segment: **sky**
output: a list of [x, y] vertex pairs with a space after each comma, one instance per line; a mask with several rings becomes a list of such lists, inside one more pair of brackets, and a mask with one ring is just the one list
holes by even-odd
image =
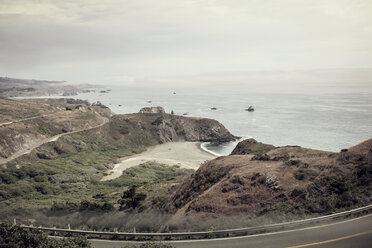
[[369, 71], [362, 80], [366, 85], [371, 80], [372, 56], [372, 1], [368, 0], [191, 0], [62, 0], [0, 0], [0, 76], [54, 80], [66, 80], [70, 82], [89, 83], [135, 83], [141, 81], [159, 83], [176, 82], [185, 82], [193, 78], [219, 78], [240, 75], [240, 81], [268, 74], [270, 78], [287, 73], [281, 80], [285, 80], [290, 75], [307, 75], [315, 70], [322, 75], [326, 72], [343, 72], [334, 77], [341, 79], [347, 68], [348, 76], [359, 75], [360, 69]]

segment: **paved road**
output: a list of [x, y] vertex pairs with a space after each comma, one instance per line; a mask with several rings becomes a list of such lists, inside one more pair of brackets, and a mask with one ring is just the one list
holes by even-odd
[[[301, 247], [332, 248], [347, 248], [351, 247], [366, 248], [372, 247], [372, 214], [366, 216], [330, 224], [326, 224], [319, 226], [305, 228], [294, 230], [248, 236], [213, 240], [174, 241], [169, 243], [178, 248], [187, 248], [191, 247], [196, 248], [238, 248], [261, 247], [265, 248], [280, 247], [300, 248]], [[117, 248], [122, 247], [127, 244], [133, 244], [133, 242], [107, 241], [92, 240], [91, 242], [94, 248]]]

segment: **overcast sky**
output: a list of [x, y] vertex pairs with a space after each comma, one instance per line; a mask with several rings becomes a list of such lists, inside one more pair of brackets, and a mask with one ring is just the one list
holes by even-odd
[[67, 80], [71, 82], [130, 82], [140, 78], [175, 78], [184, 76], [228, 72], [239, 72], [283, 70], [290, 71], [317, 69], [348, 68], [372, 68], [372, 0], [181, 0], [54, 0], [0, 0], [0, 76], [57, 80]]

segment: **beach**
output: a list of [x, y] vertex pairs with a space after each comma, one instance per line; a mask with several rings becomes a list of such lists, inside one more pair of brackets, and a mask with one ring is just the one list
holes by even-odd
[[216, 158], [217, 156], [210, 153], [202, 149], [199, 142], [169, 142], [151, 147], [149, 147], [146, 151], [142, 153], [126, 157], [120, 159], [120, 162], [114, 165], [114, 168], [108, 171], [108, 175], [103, 177], [102, 180], [103, 181], [115, 179], [121, 175], [123, 171], [129, 168], [149, 161], [156, 161], [156, 162], [168, 165], [178, 165], [183, 168], [192, 169], [197, 170], [203, 162]]

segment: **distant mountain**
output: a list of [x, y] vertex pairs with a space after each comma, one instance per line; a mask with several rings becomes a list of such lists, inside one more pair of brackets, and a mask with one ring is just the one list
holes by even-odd
[[75, 95], [80, 92], [87, 91], [75, 86], [69, 85], [64, 81], [52, 81], [29, 79], [16, 79], [5, 77], [0, 77], [0, 95], [6, 97], [27, 97], [42, 96], [57, 95], [66, 95], [64, 96]]

